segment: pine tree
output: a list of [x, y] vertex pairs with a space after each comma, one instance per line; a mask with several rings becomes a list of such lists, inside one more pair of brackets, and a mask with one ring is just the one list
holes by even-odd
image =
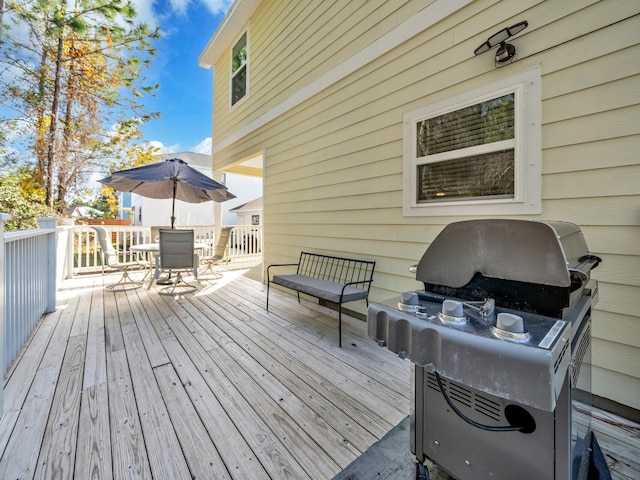
[[[8, 7], [14, 27], [20, 26], [28, 32], [26, 40], [5, 32], [3, 68], [13, 73], [2, 89], [2, 102], [18, 111], [29, 133], [29, 143], [34, 159], [34, 176], [42, 187], [46, 205], [62, 209], [71, 191], [80, 188], [95, 165], [108, 161], [128, 163], [123, 157], [128, 142], [140, 139], [139, 124], [157, 115], [147, 113], [140, 101], [144, 92], [151, 94], [159, 85], [143, 86], [142, 70], [149, 67], [151, 58], [155, 53], [151, 43], [159, 37], [159, 31], [144, 24], [136, 24], [136, 11], [129, 0], [81, 0], [72, 5], [66, 0], [11, 1]], [[143, 158], [149, 158], [150, 148], [138, 147]]]

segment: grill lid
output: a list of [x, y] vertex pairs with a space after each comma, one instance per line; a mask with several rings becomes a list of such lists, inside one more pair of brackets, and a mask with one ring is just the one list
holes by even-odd
[[425, 252], [416, 269], [416, 280], [429, 284], [457, 288], [467, 285], [478, 272], [486, 277], [560, 287], [570, 287], [572, 271], [587, 277], [590, 269], [595, 267], [599, 259], [590, 255], [580, 228], [576, 224], [565, 222], [547, 222], [509, 219], [488, 219], [457, 222], [448, 225], [434, 240]]
[[448, 225], [434, 240], [424, 254], [416, 268], [416, 280], [423, 282], [425, 290], [439, 295], [477, 301], [487, 298], [494, 299], [495, 305], [564, 319], [581, 296], [590, 278], [590, 270], [596, 267], [601, 259], [590, 254], [581, 231], [575, 224], [564, 222], [547, 222], [509, 219], [486, 219], [457, 222]]

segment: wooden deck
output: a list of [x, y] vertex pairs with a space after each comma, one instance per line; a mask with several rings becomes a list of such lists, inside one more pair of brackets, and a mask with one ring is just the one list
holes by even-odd
[[405, 417], [409, 413], [410, 365], [366, 339], [365, 323], [346, 317], [342, 350], [337, 347], [336, 317], [320, 306], [299, 305], [291, 295], [273, 291], [269, 313], [264, 310], [266, 287], [236, 271], [226, 271], [222, 280], [202, 280], [202, 290], [179, 299], [158, 294], [155, 287], [115, 293], [103, 290], [103, 276], [82, 276], [66, 282], [60, 291], [59, 309], [42, 320], [19, 359], [12, 366], [5, 385], [5, 416], [0, 425], [0, 479], [32, 478], [105, 478], [204, 479], [331, 478]]
[[[405, 418], [411, 409], [411, 365], [366, 338], [366, 323], [344, 316], [343, 349], [337, 347], [337, 313], [310, 303], [297, 304], [294, 296], [274, 290], [271, 295], [269, 312], [264, 310], [266, 287], [246, 275], [247, 269], [228, 270], [221, 279], [203, 279], [199, 291], [177, 298], [159, 295], [156, 286], [115, 293], [103, 290], [103, 282], [114, 282], [115, 276], [88, 275], [65, 281], [59, 293], [57, 311], [44, 317], [5, 378], [5, 414], [0, 423], [0, 479], [56, 478], [95, 479], [147, 478], [160, 479], [331, 479]], [[624, 478], [640, 478], [638, 426], [620, 427], [606, 421], [607, 437], [597, 435], [609, 461], [623, 464]]]

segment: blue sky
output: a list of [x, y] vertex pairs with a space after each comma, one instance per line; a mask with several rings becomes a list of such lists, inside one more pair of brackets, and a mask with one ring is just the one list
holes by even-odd
[[[160, 153], [170, 153], [182, 151], [192, 151], [209, 154], [211, 141], [211, 127], [213, 71], [198, 67], [198, 58], [215, 31], [233, 0], [131, 0], [137, 11], [137, 21], [154, 27], [159, 24], [162, 38], [154, 43], [158, 55], [151, 58], [151, 70], [143, 70], [141, 74], [148, 79], [139, 86], [161, 84], [154, 97], [145, 94], [143, 101], [149, 112], [161, 112], [161, 118], [149, 122], [142, 127], [145, 139], [161, 149]], [[25, 35], [22, 23], [14, 25], [13, 34], [19, 37]], [[12, 139], [20, 147], [20, 132], [14, 132]], [[8, 111], [5, 116], [12, 118], [14, 112]]]
[[163, 38], [156, 43], [158, 53], [152, 60], [152, 69], [146, 73], [151, 84], [157, 82], [161, 85], [154, 98], [146, 96], [145, 103], [148, 111], [158, 111], [162, 114], [160, 119], [149, 122], [143, 128], [145, 139], [162, 148], [163, 152], [196, 151], [200, 153], [210, 153], [213, 71], [198, 67], [198, 58], [224, 16], [231, 0], [175, 0], [169, 1], [137, 0], [136, 3], [141, 20], [152, 24], [156, 22], [160, 25]]
[[[212, 102], [213, 70], [198, 67], [198, 58], [215, 31], [233, 0], [132, 0], [138, 13], [138, 21], [154, 26], [159, 24], [163, 37], [155, 43], [157, 55], [152, 58], [151, 70], [142, 71], [148, 80], [146, 84], [160, 83], [160, 87], [155, 93], [155, 98], [145, 95], [144, 102], [149, 112], [156, 111], [161, 112], [161, 117], [142, 125], [145, 140], [160, 148], [159, 153], [173, 153], [188, 151], [211, 154]], [[261, 179], [236, 175], [227, 178], [229, 189], [239, 197], [235, 201], [225, 202], [225, 207], [230, 208], [260, 196], [262, 192]], [[107, 172], [101, 171], [91, 173], [95, 179], [103, 177]], [[100, 185], [95, 182], [89, 182], [95, 189]]]
[[[155, 98], [145, 97], [145, 103], [148, 111], [158, 111], [162, 113], [160, 119], [149, 122], [142, 127], [146, 140], [163, 150], [159, 153], [173, 153], [187, 151], [211, 154], [212, 102], [213, 70], [198, 67], [198, 59], [231, 4], [232, 0], [132, 0], [137, 6], [140, 20], [149, 24], [160, 24], [163, 38], [155, 44], [159, 52], [152, 60], [152, 69], [146, 73], [151, 84], [158, 82], [160, 86]], [[238, 197], [222, 204], [223, 224], [235, 223], [235, 215], [227, 213], [229, 209], [241, 205], [262, 195], [262, 179], [237, 175], [226, 175], [228, 189]]]

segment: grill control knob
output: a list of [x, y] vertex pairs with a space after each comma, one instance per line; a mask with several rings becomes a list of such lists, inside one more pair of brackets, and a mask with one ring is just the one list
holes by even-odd
[[508, 313], [499, 313], [497, 317], [497, 322], [496, 327], [501, 330], [512, 333], [520, 334], [525, 333], [523, 318], [517, 315]]
[[403, 292], [402, 295], [402, 302], [406, 305], [417, 305], [419, 304], [419, 300], [418, 296], [416, 292], [408, 291], [410, 292]]
[[438, 318], [444, 323], [449, 325], [460, 326], [465, 325], [467, 320], [464, 316], [464, 312], [463, 305], [461, 302], [453, 300], [444, 300], [442, 303], [442, 309], [440, 313], [438, 313]]
[[463, 305], [461, 302], [453, 300], [444, 300], [442, 306], [442, 313], [450, 317], [455, 317], [459, 318], [464, 316], [463, 309]]

